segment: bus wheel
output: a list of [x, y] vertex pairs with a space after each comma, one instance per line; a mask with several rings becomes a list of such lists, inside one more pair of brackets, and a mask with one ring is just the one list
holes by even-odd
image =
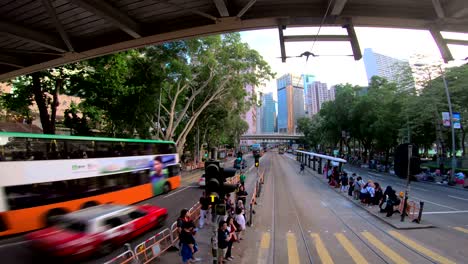
[[170, 192], [171, 188], [169, 183], [165, 183], [163, 187], [163, 193], [166, 194]]
[[81, 209], [83, 209], [99, 205], [96, 201], [88, 201], [84, 203], [81, 207]]
[[57, 219], [57, 217], [63, 215], [67, 213], [67, 210], [63, 208], [55, 208], [48, 211], [45, 216], [45, 224], [46, 226], [50, 226], [56, 223]]

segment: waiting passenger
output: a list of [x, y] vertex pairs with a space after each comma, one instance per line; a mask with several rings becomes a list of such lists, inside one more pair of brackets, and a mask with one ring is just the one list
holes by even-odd
[[375, 192], [374, 199], [373, 197], [372, 204], [375, 205], [379, 205], [381, 200], [382, 200], [383, 196], [383, 191], [379, 183], [375, 182], [374, 184]]

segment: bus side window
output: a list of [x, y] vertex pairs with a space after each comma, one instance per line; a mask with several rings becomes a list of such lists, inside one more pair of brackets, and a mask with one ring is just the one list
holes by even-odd
[[180, 175], [180, 165], [176, 164], [176, 165], [167, 166], [166, 168], [168, 172], [168, 177], [172, 177]]

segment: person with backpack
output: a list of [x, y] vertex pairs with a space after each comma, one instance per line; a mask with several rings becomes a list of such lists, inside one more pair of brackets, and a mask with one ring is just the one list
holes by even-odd
[[361, 197], [360, 196], [361, 190], [364, 185], [364, 183], [362, 179], [362, 177], [358, 176], [354, 184], [354, 199], [357, 200]]

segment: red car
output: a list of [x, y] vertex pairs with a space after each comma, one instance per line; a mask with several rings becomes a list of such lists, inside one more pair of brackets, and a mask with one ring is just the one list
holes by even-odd
[[84, 258], [97, 253], [101, 255], [107, 255], [112, 251], [114, 247], [121, 245], [125, 242], [151, 229], [164, 224], [168, 214], [167, 209], [151, 205], [133, 206], [126, 206], [106, 204], [89, 208], [64, 215], [59, 217], [57, 223], [50, 227], [30, 233], [25, 238], [31, 242], [31, 247], [35, 250], [52, 256], [61, 257]]

